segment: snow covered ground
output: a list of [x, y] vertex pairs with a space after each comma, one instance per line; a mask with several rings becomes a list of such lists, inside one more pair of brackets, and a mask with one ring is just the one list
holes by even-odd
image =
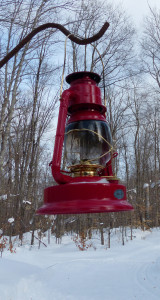
[[134, 230], [134, 240], [128, 240], [123, 247], [121, 244], [120, 233], [113, 236], [111, 240], [111, 248], [106, 250], [106, 246], [101, 246], [99, 237], [95, 235], [92, 241], [92, 246], [86, 251], [79, 251], [70, 236], [63, 237], [61, 244], [56, 244], [52, 237], [51, 244], [46, 247], [43, 244], [39, 250], [37, 244], [31, 250], [26, 235], [23, 247], [16, 246], [16, 253], [11, 253], [5, 250], [1, 259], [0, 257], [0, 300], [98, 300], [156, 300], [160, 300], [160, 229], [153, 229], [155, 230], [143, 232], [139, 230]]

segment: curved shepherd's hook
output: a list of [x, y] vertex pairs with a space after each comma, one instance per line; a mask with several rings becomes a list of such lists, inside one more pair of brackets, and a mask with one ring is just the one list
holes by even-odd
[[103, 36], [103, 35], [108, 28], [109, 27], [109, 23], [107, 22], [106, 21], [100, 30], [100, 31], [93, 36], [88, 38], [84, 39], [79, 38], [70, 33], [70, 31], [60, 24], [54, 23], [47, 23], [40, 26], [36, 28], [30, 33], [12, 50], [0, 61], [0, 68], [2, 68], [16, 53], [38, 33], [43, 30], [47, 29], [48, 28], [54, 28], [58, 29], [64, 34], [72, 41], [80, 45], [86, 45], [92, 43], [96, 41]]

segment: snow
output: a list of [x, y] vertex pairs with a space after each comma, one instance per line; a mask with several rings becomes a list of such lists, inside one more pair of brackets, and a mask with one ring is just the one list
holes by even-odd
[[157, 185], [160, 186], [160, 180], [157, 181], [152, 183], [151, 184], [151, 188], [153, 188]]
[[10, 223], [13, 223], [14, 222], [14, 218], [12, 217], [8, 219], [9, 224]]
[[8, 251], [4, 251], [0, 264], [0, 300], [99, 300], [160, 300], [160, 228], [149, 231], [134, 230], [134, 239], [130, 241], [130, 232], [128, 231], [124, 246], [121, 245], [121, 236], [120, 231], [116, 228], [117, 234], [113, 234], [115, 230], [112, 230], [111, 249], [107, 248], [107, 236], [105, 236], [105, 246], [100, 246], [100, 237], [95, 234], [91, 241], [94, 247], [90, 247], [87, 251], [79, 251], [75, 244], [70, 236], [65, 236], [60, 244], [55, 244], [55, 238], [51, 236], [51, 244], [46, 247], [43, 244], [38, 250], [38, 244], [30, 249], [29, 242], [30, 237], [28, 233], [25, 237], [23, 247], [18, 247], [18, 241], [13, 243], [16, 248], [16, 253], [11, 253]]
[[148, 183], [144, 183], [143, 187], [144, 189], [149, 187], [149, 184]]
[[26, 204], [27, 204], [31, 205], [32, 203], [31, 202], [26, 200], [27, 201], [23, 200], [23, 203]]
[[132, 189], [127, 191], [128, 192], [132, 192], [136, 194], [137, 193], [136, 189]]
[[[94, 181], [88, 181], [82, 180], [84, 181], [79, 181], [78, 184], [85, 184], [83, 183], [88, 184], [93, 183], [96, 184], [94, 183], [98, 184], [101, 183], [99, 184], [105, 183], [105, 184], [110, 182], [105, 178], [102, 178], [102, 179]], [[73, 185], [78, 183], [76, 182], [70, 182], [70, 184], [74, 184]]]
[[[2, 195], [0, 197], [0, 201], [3, 200], [7, 200], [8, 197], [7, 194]], [[10, 197], [15, 197], [19, 195], [20, 194], [14, 195], [15, 194], [10, 194]]]
[[7, 195], [5, 194], [6, 195], [1, 195], [0, 198], [0, 200], [7, 200]]

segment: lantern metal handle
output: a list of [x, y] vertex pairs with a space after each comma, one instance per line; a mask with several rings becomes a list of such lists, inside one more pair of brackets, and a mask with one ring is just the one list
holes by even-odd
[[72, 180], [73, 179], [69, 176], [65, 175], [61, 172], [61, 161], [63, 145], [64, 137], [65, 127], [67, 116], [68, 108], [68, 104], [70, 97], [73, 93], [69, 90], [65, 90], [62, 94], [61, 98], [60, 99], [60, 104], [58, 121], [56, 134], [55, 141], [54, 151], [53, 155], [53, 159], [51, 165], [53, 178], [54, 178], [56, 182], [61, 184], [64, 183], [71, 182]]
[[73, 34], [62, 25], [57, 23], [48, 23], [41, 25], [40, 26], [36, 28], [23, 39], [21, 40], [19, 44], [6, 55], [0, 62], [0, 68], [2, 68], [15, 54], [19, 52], [19, 50], [23, 48], [23, 46], [29, 42], [35, 35], [41, 31], [42, 31], [49, 28], [54, 28], [58, 29], [64, 34], [72, 41], [80, 45], [86, 45], [94, 42], [101, 38], [105, 32], [108, 28], [109, 27], [109, 23], [107, 22], [106, 21], [100, 30], [100, 31], [91, 37], [85, 39], [81, 38], [79, 38]]

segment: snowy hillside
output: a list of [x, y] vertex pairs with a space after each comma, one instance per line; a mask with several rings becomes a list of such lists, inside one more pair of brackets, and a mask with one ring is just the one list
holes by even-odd
[[36, 244], [31, 250], [27, 242], [27, 234], [25, 238], [24, 246], [20, 247], [15, 243], [16, 253], [11, 253], [5, 250], [0, 261], [0, 300], [104, 300], [160, 300], [160, 229], [153, 229], [155, 230], [143, 232], [139, 230], [134, 230], [134, 238], [132, 241], [126, 237], [125, 246], [121, 245], [121, 241], [118, 233], [111, 238], [111, 248], [107, 250], [105, 245], [101, 246], [99, 237], [95, 235], [92, 241], [88, 241], [88, 251], [80, 251], [70, 236], [63, 237], [61, 244], [56, 244], [54, 240], [51, 240], [51, 244], [46, 247], [42, 244], [40, 250]]

